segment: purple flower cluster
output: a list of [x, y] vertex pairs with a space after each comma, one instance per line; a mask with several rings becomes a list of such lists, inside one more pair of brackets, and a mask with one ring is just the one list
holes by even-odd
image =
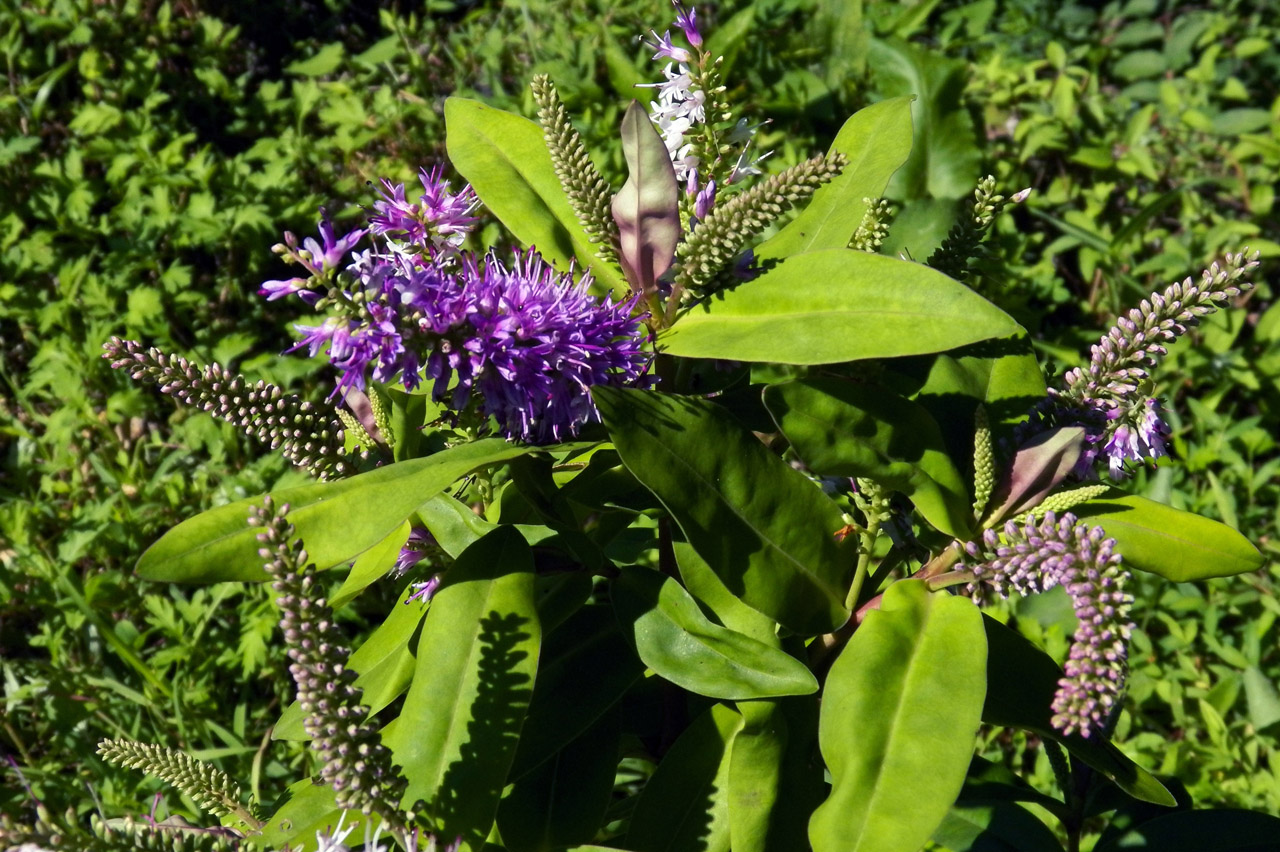
[[986, 530], [982, 542], [969, 542], [964, 548], [971, 559], [964, 566], [975, 578], [968, 589], [977, 601], [988, 591], [1005, 598], [1012, 591], [1024, 595], [1042, 592], [1061, 585], [1070, 596], [1078, 623], [1053, 706], [1053, 724], [1060, 732], [1088, 737], [1092, 731], [1104, 728], [1122, 693], [1126, 674], [1127, 642], [1132, 626], [1129, 616], [1132, 597], [1123, 590], [1129, 574], [1121, 567], [1121, 558], [1101, 528], [1077, 523], [1077, 518], [1068, 512], [1059, 519], [1050, 511], [1038, 524], [1033, 517], [1023, 527], [1009, 521], [1003, 528], [1003, 542], [997, 530]]
[[1066, 425], [1085, 426], [1089, 444], [1076, 470], [1082, 475], [1090, 474], [1097, 457], [1105, 454], [1113, 479], [1125, 477], [1125, 463], [1158, 458], [1166, 453], [1166, 439], [1170, 430], [1161, 417], [1159, 404], [1151, 395], [1151, 373], [1170, 344], [1205, 317], [1253, 286], [1242, 278], [1257, 265], [1257, 252], [1248, 257], [1244, 252], [1226, 255], [1222, 264], [1215, 263], [1203, 273], [1198, 285], [1189, 277], [1148, 298], [1122, 318], [1092, 348], [1088, 367], [1072, 369], [1064, 375], [1064, 390], [1051, 390], [1049, 398], [1033, 413], [1030, 430]]
[[456, 194], [450, 193], [448, 183], [442, 179], [443, 168], [438, 166], [430, 171], [421, 168], [419, 178], [424, 190], [417, 203], [408, 202], [404, 184], [392, 184], [388, 179], [382, 179], [381, 200], [374, 202], [374, 211], [368, 219], [372, 233], [394, 240], [433, 248], [438, 251], [459, 248], [477, 220], [473, 215], [480, 202], [469, 184]]
[[[476, 197], [469, 186], [453, 195], [438, 170], [420, 173], [424, 192], [416, 202], [407, 201], [404, 187], [383, 180], [382, 196], [369, 216], [369, 233], [385, 240], [385, 245], [354, 254], [340, 277], [333, 270], [338, 252], [348, 253], [367, 232], [362, 229], [337, 239], [326, 217], [321, 226], [323, 245], [290, 258], [307, 264], [313, 279], [266, 283], [261, 291], [271, 300], [295, 292], [307, 303], [335, 313], [316, 325], [297, 325], [302, 337], [294, 349], [306, 348], [313, 357], [324, 350], [341, 374], [334, 394], [364, 388], [368, 376], [383, 384], [399, 380], [410, 390], [431, 379], [433, 399], [457, 411], [473, 410], [495, 419], [505, 435], [539, 443], [562, 440], [598, 416], [587, 390], [594, 384], [631, 384], [642, 378], [650, 358], [643, 352], [635, 299], [619, 302], [590, 295], [591, 275], [558, 274], [535, 252], [518, 253], [509, 267], [491, 254], [480, 258], [458, 249], [475, 220]], [[309, 262], [323, 255], [323, 266]]]

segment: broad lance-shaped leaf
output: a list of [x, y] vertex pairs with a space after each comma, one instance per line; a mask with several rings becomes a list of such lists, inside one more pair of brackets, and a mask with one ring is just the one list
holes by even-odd
[[622, 147], [630, 176], [613, 200], [612, 213], [619, 230], [620, 260], [631, 288], [647, 297], [656, 291], [658, 278], [671, 266], [680, 234], [678, 185], [670, 155], [644, 108], [634, 100], [624, 116], [621, 127]]
[[467, 549], [448, 572], [433, 601], [417, 647], [418, 666], [396, 726], [384, 739], [408, 783], [403, 805], [422, 800], [442, 836], [463, 838], [463, 849], [475, 852], [484, 845], [510, 770], [532, 692], [539, 656], [541, 629], [535, 607], [533, 559], [529, 547], [517, 531], [501, 526]]
[[1213, 520], [1138, 496], [1127, 494], [1118, 490], [1073, 508], [1073, 512], [1083, 520], [1102, 527], [1108, 536], [1117, 541], [1116, 549], [1123, 557], [1125, 566], [1153, 573], [1175, 582], [1182, 582], [1234, 575], [1258, 570], [1264, 563], [1264, 557], [1251, 542], [1233, 528]]
[[1272, 852], [1280, 846], [1280, 818], [1270, 814], [1240, 809], [1190, 810], [1178, 811], [1143, 822], [1132, 828], [1101, 838], [1094, 852], [1126, 852], [1130, 850], [1158, 850], [1162, 852]]
[[842, 584], [851, 562], [849, 555], [833, 538], [843, 522], [838, 508], [818, 487], [771, 452], [728, 413], [711, 402], [648, 391], [594, 387], [592, 392], [624, 464], [662, 503], [683, 530], [686, 539], [736, 597], [802, 636], [833, 631], [847, 620]]
[[814, 250], [846, 247], [857, 229], [867, 208], [866, 200], [881, 197], [890, 178], [907, 160], [912, 146], [911, 95], [879, 102], [857, 112], [846, 121], [833, 142], [829, 154], [845, 154], [847, 162], [840, 175], [818, 190], [800, 215], [756, 249], [758, 258], [783, 258]]
[[[461, 445], [421, 459], [397, 463], [346, 479], [279, 490], [271, 494], [277, 504], [289, 504], [288, 519], [305, 543], [310, 559], [321, 569], [347, 562], [387, 538], [417, 509], [462, 476], [533, 450], [494, 438]], [[262, 504], [259, 496], [209, 510], [172, 528], [144, 553], [135, 569], [142, 578], [155, 581], [205, 583], [227, 581], [260, 581], [269, 579], [258, 555], [257, 529], [246, 524], [250, 506]]]
[[590, 266], [597, 283], [620, 294], [627, 289], [619, 270], [600, 258], [574, 213], [564, 189], [559, 182], [540, 127], [528, 119], [467, 99], [451, 97], [445, 103], [447, 153], [452, 164], [471, 184], [484, 205], [526, 246], [531, 246], [556, 267], [566, 271], [575, 256], [581, 266]]
[[612, 586], [613, 605], [625, 634], [632, 640], [642, 661], [660, 676], [697, 694], [735, 700], [809, 694], [818, 691], [818, 681], [804, 663], [782, 650], [708, 621], [691, 595], [673, 579], [653, 570], [638, 567], [625, 569]]
[[981, 718], [985, 723], [1024, 729], [1058, 741], [1075, 756], [1111, 780], [1131, 796], [1147, 802], [1171, 807], [1176, 804], [1172, 795], [1149, 773], [1131, 760], [1112, 743], [1095, 736], [1087, 739], [1075, 734], [1065, 736], [1051, 726], [1052, 702], [1063, 672], [1053, 659], [1015, 631], [984, 614], [982, 620], [987, 646], [987, 690]]
[[1031, 345], [1024, 333], [1011, 338], [983, 342], [949, 353], [896, 360], [888, 364], [884, 383], [899, 389], [928, 411], [939, 426], [952, 459], [971, 459], [974, 451], [975, 410], [980, 403], [984, 407], [997, 444], [1012, 437], [1013, 425], [1025, 419], [1026, 411], [1046, 395], [1044, 379]]
[[513, 785], [500, 802], [496, 823], [507, 852], [542, 852], [593, 839], [599, 831], [612, 797], [617, 773], [620, 736], [619, 710], [615, 708], [589, 729]]
[[810, 820], [809, 834], [814, 852], [918, 852], [950, 809], [966, 778], [985, 695], [986, 647], [980, 612], [969, 600], [944, 593], [928, 593], [924, 581], [908, 580], [894, 583], [884, 595], [882, 609], [870, 613], [832, 666], [826, 681], [820, 720], [820, 747], [832, 777], [831, 794]]
[[[645, 668], [623, 636], [610, 606], [589, 605], [581, 608], [548, 635], [532, 700], [509, 780], [516, 781], [559, 752], [577, 737], [599, 722], [644, 675]], [[584, 672], [592, 673], [590, 677], [583, 677]]]
[[743, 723], [742, 717], [726, 705], [715, 704], [695, 720], [678, 738], [647, 783], [633, 811], [624, 847], [639, 852], [730, 852], [728, 777], [732, 744]]
[[942, 531], [956, 537], [968, 537], [971, 520], [971, 498], [959, 471], [949, 458], [941, 431], [925, 409], [883, 387], [821, 377], [771, 385], [764, 393], [765, 404], [780, 429], [807, 467], [816, 474], [847, 477], [866, 477], [909, 497], [926, 520]]
[[920, 264], [848, 249], [827, 249], [790, 257], [758, 278], [692, 308], [658, 338], [660, 346], [669, 353], [689, 357], [809, 365], [925, 354], [953, 349], [983, 340], [1015, 334], [1021, 329], [1011, 317], [967, 287]]

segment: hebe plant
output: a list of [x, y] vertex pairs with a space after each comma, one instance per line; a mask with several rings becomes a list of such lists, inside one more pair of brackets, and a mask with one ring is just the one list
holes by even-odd
[[[1280, 821], [1257, 813], [1198, 811], [1109, 741], [1124, 694], [1132, 569], [1179, 581], [1249, 572], [1262, 565], [1259, 553], [1234, 529], [1102, 484], [1165, 454], [1166, 428], [1148, 371], [1185, 330], [1247, 289], [1254, 260], [1239, 253], [1143, 301], [1100, 339], [1086, 364], [1049, 388], [1019, 324], [964, 284], [989, 224], [1009, 202], [988, 179], [928, 264], [876, 254], [891, 219], [879, 197], [912, 146], [910, 99], [882, 101], [851, 116], [830, 152], [762, 179], [748, 123], [737, 120], [692, 9], [676, 8], [685, 47], [654, 33], [655, 58], [668, 60], [650, 115], [633, 103], [620, 128], [629, 178], [617, 193], [597, 172], [548, 79], [533, 82], [542, 125], [465, 99], [446, 104], [449, 159], [469, 183], [455, 191], [439, 169], [421, 172], [422, 192], [385, 182], [362, 228], [340, 236], [322, 213], [320, 240], [288, 237], [278, 250], [304, 274], [262, 285], [267, 298], [316, 310], [296, 347], [325, 353], [338, 372], [330, 412], [122, 340], [107, 344], [112, 363], [271, 441], [323, 481], [220, 507], [179, 524], [141, 557], [140, 576], [169, 582], [274, 581], [298, 694], [275, 735], [309, 740], [319, 768], [261, 821], [225, 777], [166, 750], [108, 741], [103, 756], [152, 770], [208, 803], [244, 845], [297, 849], [367, 848], [717, 850], [914, 851], [931, 841], [958, 851], [998, 837], [1022, 850], [1074, 849], [1100, 829], [1094, 848], [1198, 849], [1225, 832], [1250, 849], [1280, 837]], [[992, 596], [1037, 593], [1063, 587], [1079, 622], [1064, 666], [980, 608]], [[980, 724], [1028, 730], [1043, 739], [1059, 787], [1037, 792], [1009, 771], [972, 757]], [[377, 581], [403, 584], [402, 602], [354, 653], [346, 648], [332, 611]], [[483, 204], [524, 247], [512, 257], [476, 249], [472, 230]], [[331, 596], [324, 570], [351, 567]]]

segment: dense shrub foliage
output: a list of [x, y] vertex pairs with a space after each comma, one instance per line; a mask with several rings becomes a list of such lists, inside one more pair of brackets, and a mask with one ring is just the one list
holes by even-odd
[[[94, 756], [103, 737], [162, 744], [215, 764], [267, 805], [314, 766], [297, 739], [271, 740], [269, 730], [294, 698], [271, 591], [263, 584], [144, 584], [131, 573], [139, 554], [163, 532], [200, 511], [309, 480], [237, 430], [108, 369], [100, 348], [112, 336], [135, 339], [323, 404], [338, 374], [319, 358], [284, 357], [302, 312], [258, 297], [260, 284], [297, 274], [270, 251], [284, 229], [313, 236], [323, 206], [341, 233], [361, 225], [382, 178], [413, 184], [419, 167], [445, 161], [444, 98], [461, 94], [531, 118], [538, 114], [529, 79], [547, 73], [605, 178], [618, 187], [629, 172], [617, 135], [627, 101], [661, 73], [636, 36], [668, 27], [671, 7], [663, 2], [392, 5], [42, 1], [2, 13], [7, 70], [0, 209], [0, 428], [6, 459], [0, 486], [0, 661], [4, 674], [6, 783], [0, 786], [0, 813], [19, 825], [32, 822], [36, 801], [67, 828], [88, 827], [91, 814], [145, 816], [158, 783]], [[1151, 378], [1164, 401], [1173, 463], [1138, 469], [1130, 490], [1242, 531], [1268, 558], [1263, 570], [1224, 580], [1170, 583], [1138, 573], [1128, 590], [1138, 601], [1127, 692], [1115, 739], [1136, 762], [1205, 805], [1280, 811], [1280, 658], [1275, 637], [1279, 504], [1280, 311], [1272, 307], [1280, 231], [1274, 191], [1280, 180], [1280, 32], [1265, 3], [1188, 4], [1139, 0], [1100, 7], [1019, 0], [912, 4], [765, 0], [698, 8], [731, 101], [745, 105], [758, 150], [775, 152], [759, 166], [773, 176], [830, 147], [845, 118], [868, 104], [914, 94], [915, 147], [883, 193], [893, 211], [881, 253], [927, 260], [969, 213], [974, 185], [988, 172], [1005, 194], [1027, 186], [1031, 195], [995, 215], [984, 251], [955, 273], [1028, 329], [1042, 364], [1061, 375], [1128, 306], [1244, 244], [1262, 252], [1255, 288], [1174, 346]], [[1061, 591], [998, 604], [995, 612], [1061, 662], [1077, 629], [1071, 603]], [[983, 731], [980, 754], [1050, 789], [1057, 782], [1040, 737], [992, 727]], [[379, 624], [400, 591], [377, 583], [337, 611], [338, 627], [354, 647]], [[514, 245], [492, 217], [478, 223], [478, 245]], [[161, 810], [200, 820], [201, 802], [171, 793]], [[619, 775], [619, 790], [640, 782], [653, 767], [636, 762]]]

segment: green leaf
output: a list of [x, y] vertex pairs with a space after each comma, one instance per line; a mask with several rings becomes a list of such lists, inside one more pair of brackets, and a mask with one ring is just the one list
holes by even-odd
[[990, 804], [952, 807], [933, 834], [932, 839], [952, 852], [1061, 852], [1062, 847], [1051, 829], [1021, 806], [1010, 803]]
[[907, 159], [912, 147], [911, 96], [885, 100], [862, 109], [846, 120], [831, 146], [829, 154], [843, 153], [849, 160], [838, 176], [817, 190], [804, 210], [774, 236], [759, 245], [755, 251], [757, 258], [782, 258], [814, 250], [846, 247], [859, 226], [867, 208], [866, 198], [874, 200], [881, 197], [891, 176]]
[[277, 809], [263, 830], [261, 841], [266, 848], [277, 849], [292, 844], [291, 848], [308, 849], [307, 844], [314, 844], [317, 831], [330, 830], [336, 826], [342, 812], [336, 807], [334, 790], [325, 784], [305, 779], [288, 786], [288, 800]]
[[800, 850], [808, 847], [807, 828], [809, 817], [825, 796], [827, 787], [820, 762], [811, 759], [817, 748], [817, 697], [806, 697], [767, 701], [738, 702], [737, 707], [743, 718], [743, 726], [735, 738], [730, 758], [728, 785], [730, 832], [735, 852], [767, 852], [771, 850]]
[[574, 213], [563, 188], [558, 181], [540, 126], [524, 118], [468, 99], [451, 97], [445, 103], [446, 145], [450, 162], [469, 181], [486, 207], [526, 246], [531, 246], [556, 267], [566, 271], [575, 256], [581, 265], [589, 266], [598, 284], [622, 294], [627, 288], [619, 269], [600, 258]]
[[732, 742], [744, 723], [740, 715], [724, 705], [716, 704], [701, 715], [684, 731], [664, 757], [643, 791], [633, 813], [625, 846], [636, 852], [730, 852], [728, 780]]
[[[275, 502], [291, 506], [288, 518], [303, 541], [311, 560], [322, 570], [350, 560], [387, 538], [416, 510], [463, 475], [519, 456], [532, 450], [494, 438], [463, 445], [423, 458], [391, 465], [339, 481], [311, 484], [272, 492]], [[136, 571], [143, 579], [167, 582], [261, 581], [268, 579], [258, 553], [257, 528], [248, 526], [249, 507], [261, 504], [261, 496], [214, 508], [187, 520], [167, 532], [141, 556]]]
[[343, 44], [335, 42], [321, 47], [313, 57], [297, 61], [285, 67], [286, 73], [312, 77], [326, 75], [336, 70], [343, 60], [344, 54]]
[[791, 257], [754, 280], [690, 310], [659, 338], [660, 345], [671, 354], [689, 357], [809, 365], [940, 352], [990, 338], [1008, 336], [1021, 330], [1012, 318], [967, 287], [923, 265], [848, 249], [827, 249]]
[[591, 390], [624, 464], [667, 508], [691, 544], [737, 598], [801, 635], [814, 635], [834, 630], [847, 619], [841, 584], [849, 564], [833, 535], [842, 525], [839, 509], [811, 482], [773, 454], [731, 417], [712, 403], [653, 392], [596, 386]]
[[1053, 659], [1015, 631], [984, 614], [983, 619], [987, 648], [987, 693], [982, 712], [982, 721], [991, 724], [1024, 729], [1055, 740], [1084, 762], [1114, 782], [1128, 794], [1143, 801], [1165, 806], [1176, 805], [1174, 798], [1157, 779], [1132, 761], [1112, 743], [1096, 737], [1087, 739], [1075, 734], [1065, 736], [1051, 726], [1052, 703], [1063, 672]]
[[488, 834], [507, 779], [525, 717], [538, 664], [541, 631], [535, 607], [533, 560], [529, 547], [516, 530], [501, 526], [467, 549], [448, 572], [433, 599], [417, 650], [417, 669], [394, 732], [384, 738], [408, 783], [404, 802], [427, 801], [427, 812], [445, 837], [462, 836], [465, 849], [479, 850]]
[[614, 608], [625, 634], [634, 644], [641, 660], [658, 675], [696, 694], [736, 700], [810, 694], [818, 690], [817, 680], [804, 664], [780, 649], [711, 622], [702, 613], [693, 597], [677, 581], [649, 568], [625, 568], [611, 586]]
[[772, 385], [764, 392], [764, 401], [778, 426], [809, 469], [820, 475], [870, 478], [909, 497], [925, 519], [942, 531], [956, 538], [968, 537], [972, 521], [972, 499], [959, 471], [949, 457], [939, 426], [924, 408], [884, 388], [841, 379], [819, 377]]
[[820, 747], [832, 777], [831, 795], [812, 816], [809, 832], [814, 852], [917, 852], [946, 815], [962, 786], [971, 758], [985, 693], [986, 657], [981, 614], [970, 601], [949, 594], [929, 594], [923, 581], [907, 580], [894, 583], [885, 594], [881, 609], [870, 613], [830, 669], [825, 685], [820, 722]]
[[686, 590], [715, 615], [719, 622], [730, 629], [758, 640], [778, 646], [777, 623], [771, 618], [748, 606], [732, 593], [710, 566], [688, 542], [678, 541], [672, 543], [681, 580]]
[[1260, 731], [1280, 722], [1280, 695], [1271, 680], [1256, 666], [1249, 666], [1243, 673], [1243, 683], [1247, 701], [1250, 721], [1254, 728]]
[[628, 281], [635, 292], [648, 295], [656, 291], [658, 278], [671, 266], [680, 235], [679, 190], [671, 156], [644, 108], [633, 100], [623, 119], [621, 130], [623, 152], [628, 168], [628, 179], [612, 201], [612, 215], [619, 228], [619, 258]]
[[510, 776], [511, 780], [517, 780], [563, 749], [578, 736], [598, 722], [644, 674], [644, 668], [627, 643], [610, 608], [606, 606], [588, 605], [580, 609], [548, 637], [527, 718]]
[[363, 590], [386, 574], [394, 565], [411, 531], [411, 525], [406, 521], [382, 541], [360, 555], [356, 560], [342, 585], [334, 594], [330, 601], [330, 606], [336, 609], [355, 597]]
[[1280, 833], [1280, 818], [1262, 813], [1243, 810], [1223, 809], [1215, 810], [1181, 811], [1144, 822], [1106, 843], [1095, 848], [1095, 852], [1120, 852], [1124, 850], [1145, 849], [1163, 852], [1274, 852]]
[[965, 62], [943, 57], [940, 53], [901, 41], [872, 39], [870, 46], [869, 64], [879, 92], [885, 96], [916, 95], [912, 110], [914, 141], [909, 159], [895, 174], [885, 194], [896, 199], [910, 200], [918, 198], [959, 199], [970, 195], [979, 177], [980, 156], [974, 125], [964, 98], [969, 71]]
[[1175, 582], [1182, 582], [1234, 575], [1258, 570], [1265, 563], [1262, 554], [1240, 533], [1222, 523], [1141, 497], [1116, 490], [1072, 509], [1077, 517], [1102, 527], [1110, 538], [1114, 539], [1126, 566], [1153, 573]]
[[599, 831], [612, 796], [618, 761], [620, 733], [618, 713], [615, 709], [553, 756], [516, 782], [499, 806], [497, 822], [504, 846], [510, 852], [542, 852], [593, 839]]
[[903, 359], [889, 364], [893, 380], [917, 388], [914, 400], [928, 410], [941, 429], [952, 459], [971, 459], [974, 447], [974, 421], [976, 406], [983, 405], [996, 438], [1011, 437], [1012, 425], [1024, 419], [1028, 408], [1045, 397], [1046, 389], [1043, 374], [1030, 344], [1024, 334], [1013, 338], [983, 342], [955, 351], [925, 358]]

